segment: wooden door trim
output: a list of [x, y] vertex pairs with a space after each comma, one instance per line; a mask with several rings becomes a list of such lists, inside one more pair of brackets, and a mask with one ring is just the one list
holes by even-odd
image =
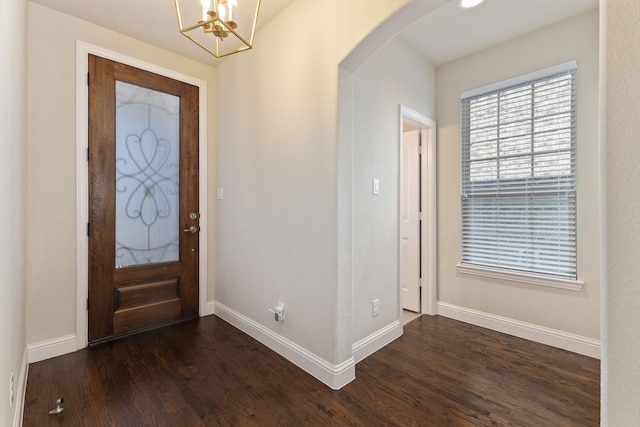
[[88, 178], [89, 174], [87, 158], [88, 140], [88, 93], [87, 78], [89, 53], [98, 56], [196, 86], [199, 93], [199, 198], [200, 227], [199, 244], [199, 316], [213, 314], [213, 303], [208, 304], [207, 289], [207, 246], [208, 236], [207, 217], [207, 143], [207, 82], [187, 75], [170, 70], [106, 49], [80, 41], [76, 45], [76, 209], [76, 240], [77, 244], [76, 257], [76, 331], [75, 335], [76, 349], [86, 348], [88, 344], [88, 313], [86, 309], [88, 290], [88, 238], [87, 234], [88, 212]]

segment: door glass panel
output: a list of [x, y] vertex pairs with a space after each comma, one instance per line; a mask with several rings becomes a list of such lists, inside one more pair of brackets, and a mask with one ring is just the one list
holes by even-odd
[[179, 257], [179, 97], [116, 80], [116, 268], [155, 263], [177, 261]]

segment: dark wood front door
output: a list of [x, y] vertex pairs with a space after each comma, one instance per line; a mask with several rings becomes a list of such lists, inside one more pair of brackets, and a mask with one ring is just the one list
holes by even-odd
[[199, 205], [198, 196], [198, 88], [185, 83], [89, 54], [89, 295], [89, 343], [96, 343], [120, 336], [197, 316], [198, 312]]

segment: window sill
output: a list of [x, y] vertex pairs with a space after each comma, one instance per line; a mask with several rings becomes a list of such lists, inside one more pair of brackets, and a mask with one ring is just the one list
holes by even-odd
[[502, 270], [485, 267], [481, 267], [458, 264], [456, 266], [459, 273], [493, 278], [543, 286], [575, 291], [579, 291], [584, 287], [584, 282], [577, 280], [573, 280], [554, 278], [531, 274], [509, 272]]

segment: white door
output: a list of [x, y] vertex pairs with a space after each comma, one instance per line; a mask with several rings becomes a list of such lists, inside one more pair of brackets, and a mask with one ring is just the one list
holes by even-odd
[[420, 130], [414, 130], [403, 133], [402, 144], [402, 260], [403, 309], [420, 313], [420, 251], [421, 247], [420, 236]]

